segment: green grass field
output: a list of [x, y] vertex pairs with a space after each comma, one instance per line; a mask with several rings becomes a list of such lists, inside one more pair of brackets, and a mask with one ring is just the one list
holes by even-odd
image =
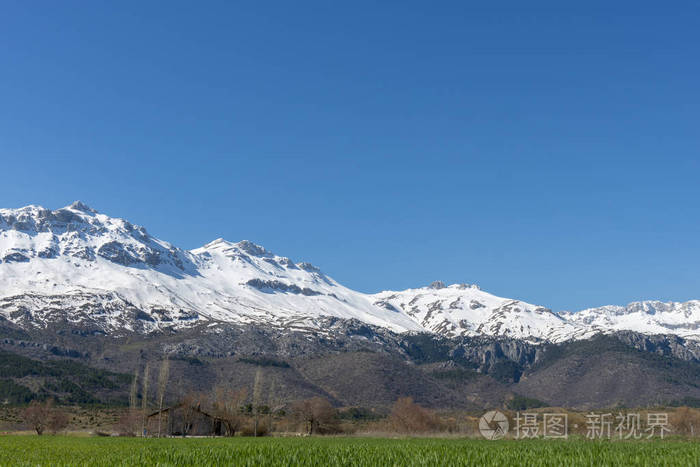
[[165, 466], [204, 465], [306, 465], [310, 466], [389, 465], [485, 465], [501, 466], [520, 465], [545, 466], [576, 465], [589, 466], [612, 465], [643, 465], [648, 466], [667, 465], [700, 466], [700, 443], [684, 441], [591, 442], [585, 441], [496, 441], [441, 439], [316, 438], [158, 439], [102, 438], [15, 436], [0, 437], [0, 465], [32, 465], [161, 465]]

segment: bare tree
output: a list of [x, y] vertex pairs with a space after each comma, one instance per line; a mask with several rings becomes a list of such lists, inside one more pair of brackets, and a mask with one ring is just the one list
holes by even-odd
[[390, 425], [395, 431], [405, 433], [417, 433], [435, 431], [439, 430], [442, 424], [439, 418], [432, 412], [414, 403], [412, 398], [408, 397], [404, 397], [397, 400], [393, 407], [388, 420]]
[[161, 425], [163, 405], [165, 393], [166, 392], [169, 375], [169, 371], [170, 361], [167, 356], [162, 362], [159, 374], [158, 385], [158, 405], [159, 409], [158, 420], [158, 437], [161, 437]]
[[136, 366], [132, 380], [129, 398], [129, 410], [128, 414], [121, 418], [119, 422], [120, 428], [124, 433], [128, 433], [131, 437], [136, 433], [138, 429], [137, 425], [138, 421], [138, 400], [139, 378], [139, 368]]
[[258, 426], [259, 416], [261, 409], [260, 405], [261, 403], [261, 397], [263, 381], [263, 373], [261, 368], [258, 368], [255, 375], [253, 390], [252, 410], [253, 414], [254, 422], [254, 436], [256, 437], [258, 433]]
[[47, 427], [53, 406], [53, 399], [49, 399], [44, 403], [34, 400], [33, 400], [25, 410], [24, 413], [24, 419], [27, 424], [31, 426], [33, 430], [35, 430], [38, 435], [42, 435]]
[[141, 405], [142, 407], [142, 423], [141, 432], [142, 436], [146, 436], [146, 427], [148, 404], [149, 376], [149, 370], [150, 364], [147, 362], [145, 366], [143, 378], [143, 388]]
[[222, 421], [226, 431], [226, 435], [231, 436], [235, 436], [236, 432], [240, 429], [243, 424], [244, 418], [241, 408], [247, 397], [247, 392], [245, 389], [235, 390], [221, 386], [217, 386], [214, 391], [212, 405], [213, 414]]
[[276, 383], [275, 379], [271, 379], [270, 387], [268, 394], [268, 405], [269, 409], [267, 414], [268, 416], [268, 433], [272, 433], [272, 425], [274, 414], [283, 408], [284, 405], [281, 402], [276, 390]]
[[306, 431], [308, 435], [327, 433], [334, 433], [339, 431], [339, 427], [336, 409], [331, 404], [327, 399], [320, 397], [315, 397], [310, 399], [305, 400], [295, 403], [292, 409], [298, 420], [302, 421], [305, 425]]

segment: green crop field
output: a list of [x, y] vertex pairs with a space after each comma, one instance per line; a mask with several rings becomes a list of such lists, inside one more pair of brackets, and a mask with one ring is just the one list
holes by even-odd
[[553, 441], [495, 441], [444, 439], [315, 438], [162, 439], [102, 438], [15, 436], [0, 437], [0, 465], [53, 465], [161, 465], [165, 466], [204, 465], [306, 465], [310, 466], [389, 465], [522, 465], [545, 466], [574, 465], [596, 466], [603, 465], [671, 465], [694, 466], [700, 465], [700, 443], [685, 441], [643, 441], [625, 442]]

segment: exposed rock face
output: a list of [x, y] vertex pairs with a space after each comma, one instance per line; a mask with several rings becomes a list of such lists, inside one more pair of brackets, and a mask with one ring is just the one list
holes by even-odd
[[308, 296], [321, 295], [321, 292], [315, 291], [307, 287], [301, 288], [294, 284], [287, 284], [283, 282], [275, 280], [269, 280], [267, 281], [259, 279], [251, 279], [245, 284], [262, 291], [268, 290], [271, 291], [276, 291], [287, 292], [295, 294], [302, 294]]
[[319, 268], [318, 268], [312, 264], [306, 262], [302, 262], [296, 265], [298, 268], [308, 272], [320, 273], [321, 272]]
[[136, 257], [128, 252], [126, 248], [121, 244], [115, 241], [104, 243], [98, 250], [96, 254], [112, 262], [126, 266], [139, 262], [139, 258]]
[[14, 253], [10, 253], [6, 254], [3, 258], [3, 261], [7, 263], [16, 262], [27, 262], [29, 261], [29, 257], [28, 257], [23, 254], [19, 252], [12, 252]]
[[614, 334], [618, 339], [632, 346], [637, 349], [659, 355], [673, 357], [688, 361], [700, 361], [700, 345], [697, 341], [685, 339], [675, 335], [648, 335], [637, 333], [630, 331], [620, 331]]
[[270, 255], [264, 248], [251, 242], [247, 240], [242, 240], [244, 241], [239, 242], [238, 246], [240, 249], [253, 256], [257, 256], [261, 257]]

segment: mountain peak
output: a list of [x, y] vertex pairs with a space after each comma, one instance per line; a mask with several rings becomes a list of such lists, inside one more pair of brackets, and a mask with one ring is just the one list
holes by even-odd
[[79, 200], [76, 200], [71, 204], [64, 209], [69, 209], [79, 211], [86, 213], [97, 213], [97, 211], [93, 209], [86, 204]]
[[265, 256], [270, 254], [265, 248], [252, 242], [248, 240], [242, 240], [236, 244], [237, 247], [249, 254], [253, 256]]
[[437, 290], [448, 289], [454, 289], [463, 290], [470, 289], [481, 290], [479, 286], [475, 284], [462, 283], [446, 285], [446, 283], [438, 280], [433, 282], [427, 286], [427, 289]]
[[268, 256], [272, 255], [265, 248], [248, 240], [243, 240], [239, 242], [235, 243], [226, 240], [222, 238], [218, 238], [211, 242], [210, 242], [203, 246], [204, 249], [213, 250], [228, 250], [232, 248], [237, 249], [249, 255], [259, 257]]
[[214, 248], [220, 246], [231, 246], [234, 244], [222, 238], [218, 238], [204, 245], [202, 248]]

